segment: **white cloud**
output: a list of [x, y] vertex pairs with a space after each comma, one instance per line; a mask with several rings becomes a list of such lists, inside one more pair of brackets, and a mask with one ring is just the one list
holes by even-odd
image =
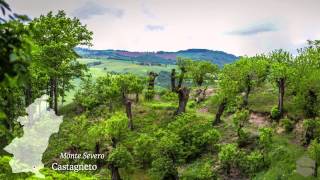
[[87, 1], [87, 2], [78, 8], [76, 9], [71, 13], [72, 15], [81, 19], [88, 19], [92, 17], [92, 16], [101, 15], [110, 15], [115, 17], [120, 18], [123, 16], [124, 12], [122, 9], [111, 7], [105, 7], [105, 6], [94, 1]]
[[[320, 24], [318, 23], [320, 2], [319, 0], [265, 0], [257, 2], [256, 0], [165, 0], [95, 0], [96, 4], [106, 9], [91, 17], [86, 19], [82, 19], [82, 22], [87, 24], [89, 29], [94, 32], [94, 48], [101, 49], [120, 49], [144, 51], [152, 51], [165, 50], [172, 51], [190, 48], [203, 48], [226, 51], [238, 55], [252, 55], [258, 53], [267, 52], [277, 48], [283, 48], [292, 51], [301, 46], [301, 42], [308, 39], [319, 38]], [[81, 8], [84, 3], [88, 0], [58, 0], [54, 1], [44, 0], [16, 1], [10, 0], [8, 1], [17, 12], [37, 16], [50, 10], [65, 9], [67, 13], [71, 15], [75, 10]], [[118, 9], [114, 11], [109, 9], [110, 7]], [[234, 35], [227, 34], [232, 31]]]

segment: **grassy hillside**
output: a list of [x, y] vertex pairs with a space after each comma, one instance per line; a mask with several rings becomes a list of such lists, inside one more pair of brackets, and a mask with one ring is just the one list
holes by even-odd
[[99, 65], [89, 67], [90, 73], [95, 77], [97, 77], [103, 75], [107, 72], [128, 73], [132, 73], [139, 76], [146, 76], [148, 72], [153, 71], [159, 73], [162, 71], [168, 72], [172, 70], [171, 69], [175, 67], [175, 65], [165, 65], [159, 66], [153, 65], [155, 66], [142, 65], [136, 64], [136, 63], [132, 61], [128, 61], [109, 59], [87, 59], [83, 58], [85, 59], [78, 59], [78, 61], [84, 64], [92, 63], [93, 62], [101, 62], [101, 64]]
[[[140, 65], [135, 63], [131, 61], [127, 61], [110, 59], [91, 59], [82, 58], [78, 59], [78, 61], [83, 64], [85, 64], [97, 62], [101, 62], [101, 64], [93, 66], [88, 66], [88, 74], [90, 74], [94, 79], [101, 76], [106, 75], [106, 73], [114, 72], [115, 73], [132, 73], [138, 76], [145, 77], [146, 77], [148, 72], [152, 71], [157, 73], [160, 75], [159, 76], [156, 81], [156, 86], [157, 88], [161, 88], [168, 87], [169, 85], [169, 74], [171, 70], [171, 69], [176, 67], [176, 65], [168, 65], [156, 66]], [[73, 81], [75, 88], [66, 93], [65, 102], [66, 104], [71, 103], [75, 93], [77, 90], [80, 83], [80, 79], [77, 79]]]

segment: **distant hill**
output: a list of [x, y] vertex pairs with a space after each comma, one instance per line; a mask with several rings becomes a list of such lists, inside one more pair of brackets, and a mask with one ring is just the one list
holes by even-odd
[[176, 64], [176, 57], [191, 58], [194, 60], [207, 60], [222, 66], [225, 64], [231, 63], [239, 58], [232, 54], [227, 53], [222, 51], [216, 51], [205, 49], [190, 49], [173, 52], [160, 51], [156, 52], [133, 52], [121, 50], [94, 50], [83, 48], [75, 48], [76, 52], [83, 58], [105, 58], [123, 60], [131, 61], [135, 61], [139, 63], [143, 63], [166, 64]]

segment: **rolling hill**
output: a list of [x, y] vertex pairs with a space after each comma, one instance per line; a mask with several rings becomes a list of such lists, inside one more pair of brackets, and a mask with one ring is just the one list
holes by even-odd
[[75, 48], [76, 52], [83, 58], [103, 58], [120, 60], [133, 61], [143, 64], [149, 64], [147, 63], [156, 64], [176, 64], [176, 58], [179, 57], [187, 58], [191, 58], [195, 60], [207, 60], [222, 66], [225, 64], [231, 63], [239, 58], [232, 54], [227, 53], [222, 51], [216, 51], [205, 49], [190, 49], [173, 52], [160, 51], [156, 52], [133, 52], [122, 50], [94, 50], [83, 48]]

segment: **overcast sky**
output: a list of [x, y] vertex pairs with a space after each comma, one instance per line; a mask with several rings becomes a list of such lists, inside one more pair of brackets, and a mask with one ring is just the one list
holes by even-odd
[[194, 48], [205, 48], [215, 50], [221, 50], [238, 55], [252, 55], [267, 52], [279, 48], [283, 48], [293, 52], [298, 48], [304, 46], [307, 39], [320, 39], [320, 0], [89, 0], [7, 0], [12, 9], [16, 12], [34, 17], [45, 14], [49, 11], [65, 10], [69, 16], [76, 16], [94, 32], [93, 43], [93, 49], [118, 49], [136, 51], [157, 51], [161, 50], [172, 51]]

